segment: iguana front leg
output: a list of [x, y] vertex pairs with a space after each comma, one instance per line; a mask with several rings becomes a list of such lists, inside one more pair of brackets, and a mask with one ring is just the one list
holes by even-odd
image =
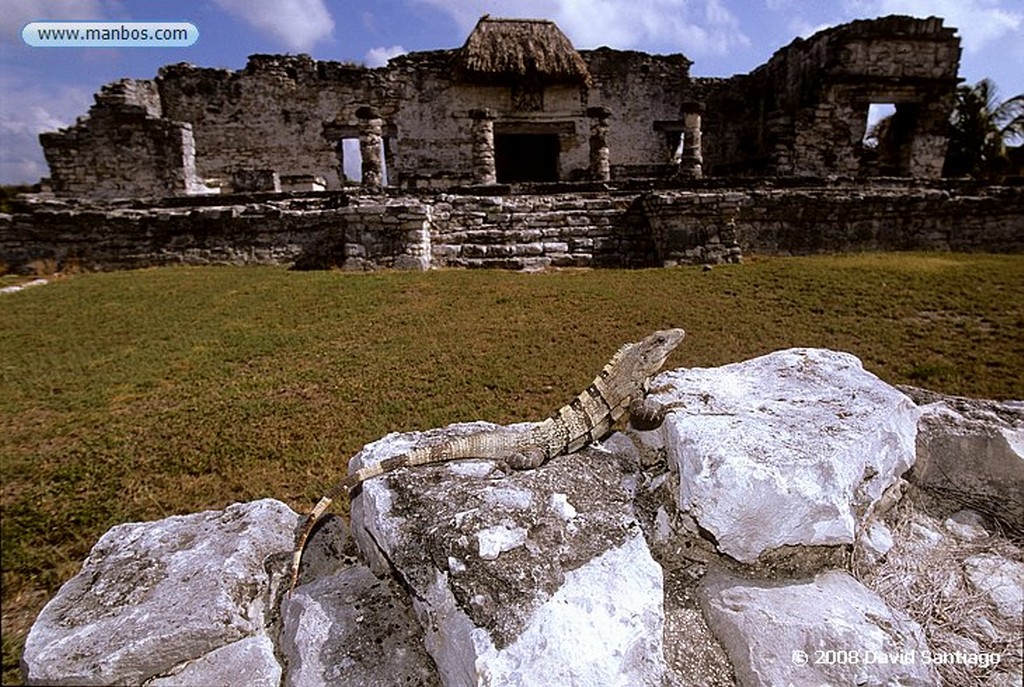
[[672, 404], [660, 404], [648, 396], [632, 401], [629, 407], [629, 417], [630, 425], [635, 429], [641, 431], [651, 431], [659, 428], [672, 408]]

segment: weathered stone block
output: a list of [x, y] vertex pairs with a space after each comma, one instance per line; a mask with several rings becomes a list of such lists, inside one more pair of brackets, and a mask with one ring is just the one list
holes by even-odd
[[[261, 637], [265, 629], [270, 579], [263, 566], [268, 557], [290, 549], [298, 516], [279, 501], [264, 500], [215, 511], [173, 517], [154, 522], [125, 524], [111, 529], [94, 546], [80, 573], [66, 583], [39, 615], [27, 639], [23, 658], [27, 682], [94, 685], [118, 683], [140, 684], [153, 677], [179, 671], [184, 663], [200, 661], [184, 671], [198, 682], [212, 683], [225, 671], [248, 675], [257, 683], [275, 684], [282, 671]], [[244, 658], [244, 667], [227, 655]]]
[[[659, 375], [652, 386], [665, 389], [653, 398], [673, 409], [662, 428], [659, 441], [667, 448], [669, 464], [677, 476], [677, 505], [713, 536], [719, 550], [742, 562], [753, 562], [764, 552], [791, 545], [820, 546], [853, 543], [862, 523], [884, 491], [914, 463], [918, 410], [909, 398], [862, 368], [860, 361], [851, 355], [816, 349], [792, 349], [719, 368], [679, 370]], [[771, 520], [771, 529], [758, 525]]]

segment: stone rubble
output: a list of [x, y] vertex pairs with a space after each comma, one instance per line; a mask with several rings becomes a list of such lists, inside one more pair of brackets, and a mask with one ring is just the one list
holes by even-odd
[[859, 360], [850, 355], [815, 349], [792, 349], [714, 369], [686, 369], [663, 373], [654, 380], [655, 402], [673, 409], [658, 432], [676, 483], [676, 505], [712, 536], [720, 551], [742, 562], [753, 562], [763, 553], [785, 546], [830, 546], [853, 543], [877, 499], [913, 464], [918, 410], [908, 398], [863, 369]]
[[[675, 370], [659, 377], [659, 401], [681, 403], [659, 431], [622, 433], [535, 470], [505, 474], [490, 461], [465, 461], [401, 471], [367, 482], [352, 503], [352, 534], [341, 518], [327, 517], [311, 538], [295, 595], [285, 595], [290, 555], [301, 517], [270, 498], [213, 511], [115, 527], [100, 539], [78, 573], [43, 609], [26, 642], [22, 665], [28, 684], [256, 685], [397, 684], [442, 685], [704, 685], [937, 684], [1013, 684], [1020, 674], [1021, 550], [994, 525], [993, 514], [953, 507], [932, 515], [923, 487], [898, 479], [912, 465], [919, 411], [905, 396], [867, 373], [853, 356], [814, 349], [794, 349], [714, 370]], [[391, 434], [367, 446], [352, 461], [353, 468], [399, 454], [413, 445], [492, 426], [472, 423], [419, 433]], [[921, 596], [894, 594], [893, 582], [975, 604], [954, 628], [914, 609]], [[988, 435], [1000, 434], [1013, 414], [1013, 402], [987, 406]], [[983, 499], [988, 478], [981, 473], [963, 487]], [[933, 443], [942, 427], [959, 437], [960, 424], [928, 427]], [[979, 462], [975, 470], [1002, 474], [998, 463]], [[770, 486], [787, 486], [781, 497]]]
[[917, 462], [908, 479], [927, 488], [966, 492], [999, 509], [1003, 517], [1018, 528], [1024, 528], [1024, 401], [999, 403], [955, 397], [942, 397], [922, 390], [905, 388], [916, 400], [923, 405], [917, 440]]

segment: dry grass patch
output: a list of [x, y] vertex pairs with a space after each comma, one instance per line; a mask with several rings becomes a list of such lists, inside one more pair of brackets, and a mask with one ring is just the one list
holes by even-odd
[[999, 614], [986, 593], [977, 589], [967, 577], [965, 561], [981, 554], [992, 554], [1010, 561], [1022, 562], [1020, 540], [1000, 529], [998, 522], [988, 519], [989, 534], [973, 539], [960, 538], [944, 526], [945, 519], [958, 508], [956, 503], [919, 489], [912, 489], [888, 516], [895, 544], [882, 563], [872, 567], [862, 566], [855, 571], [862, 582], [879, 594], [890, 607], [903, 611], [922, 627], [932, 654], [955, 654], [999, 657], [998, 663], [973, 665], [954, 661], [935, 663], [946, 684], [967, 687], [991, 684], [996, 674], [1013, 675], [1022, 669], [1022, 632], [1019, 622]]

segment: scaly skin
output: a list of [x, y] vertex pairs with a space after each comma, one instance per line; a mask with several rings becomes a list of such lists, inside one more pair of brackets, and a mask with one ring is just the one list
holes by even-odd
[[312, 509], [297, 540], [291, 572], [291, 590], [296, 586], [303, 550], [313, 528], [337, 497], [356, 488], [365, 481], [401, 468], [472, 458], [498, 460], [512, 469], [523, 470], [536, 468], [555, 456], [574, 452], [608, 435], [617, 421], [628, 412], [641, 420], [645, 428], [659, 425], [665, 413], [643, 405], [651, 381], [686, 334], [682, 329], [669, 329], [655, 332], [641, 341], [623, 346], [604, 367], [588, 388], [568, 404], [526, 432], [499, 429], [451, 439], [442, 444], [417, 448], [403, 454], [360, 469], [341, 480]]

